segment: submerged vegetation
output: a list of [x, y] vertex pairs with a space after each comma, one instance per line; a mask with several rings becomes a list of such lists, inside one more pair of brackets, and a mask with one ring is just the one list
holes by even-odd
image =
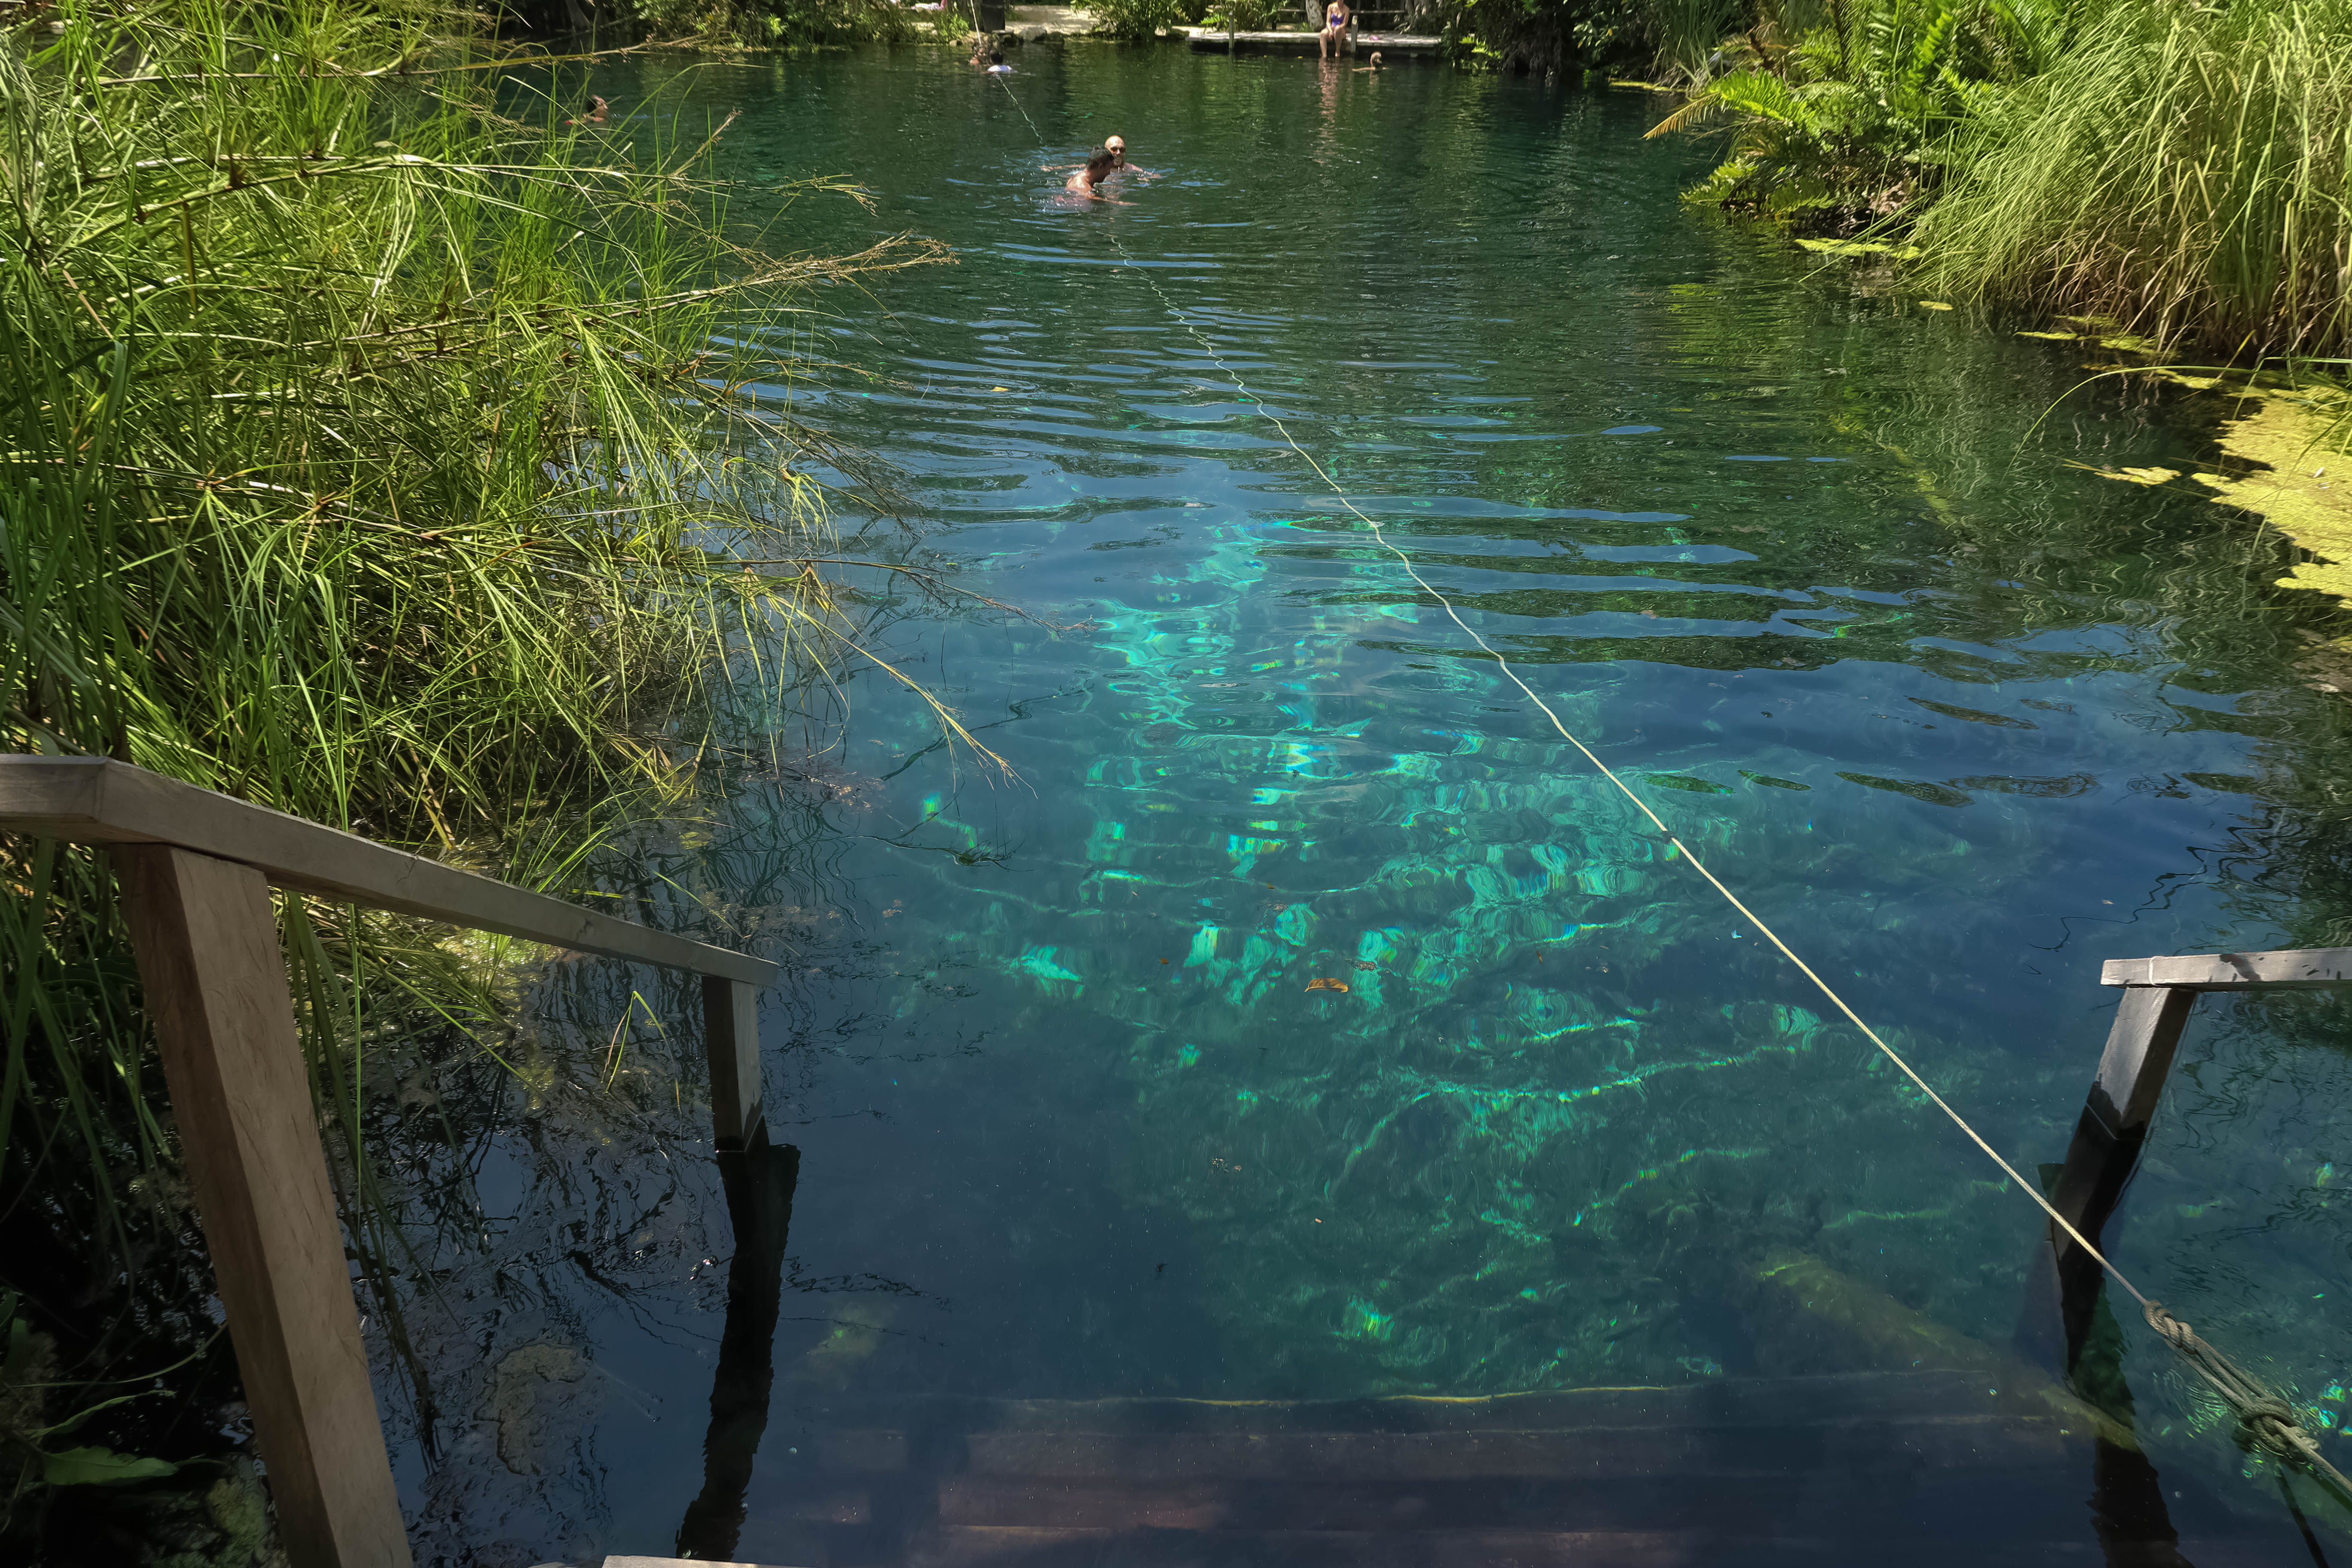
[[[571, 118], [561, 68], [488, 53], [454, 14], [296, 0], [247, 7], [61, 8], [0, 42], [0, 177], [7, 186], [0, 346], [7, 369], [0, 634], [6, 751], [108, 755], [293, 813], [533, 881], [577, 887], [598, 835], [686, 792], [728, 703], [854, 644], [814, 558], [826, 555], [824, 495], [803, 468], [823, 444], [755, 392], [796, 372], [725, 331], [824, 283], [937, 258], [935, 247], [902, 237], [848, 258], [773, 257], [702, 174], [719, 128], [668, 144], [636, 122]], [[173, 1456], [215, 1451], [234, 1375], [215, 1325], [107, 860], [99, 852], [12, 840], [0, 961], [6, 1027], [0, 1069], [0, 1482], [16, 1539], [36, 1530], [49, 1489], [133, 1462], [110, 1444]], [[477, 957], [421, 925], [288, 900], [283, 910], [309, 1049], [331, 1127], [364, 1104], [362, 1055], [394, 1019], [492, 1034], [502, 1010]], [[88, 1424], [74, 1420], [175, 1364], [174, 1400], [117, 1399]], [[339, 1176], [357, 1235], [368, 1176], [348, 1158]]]

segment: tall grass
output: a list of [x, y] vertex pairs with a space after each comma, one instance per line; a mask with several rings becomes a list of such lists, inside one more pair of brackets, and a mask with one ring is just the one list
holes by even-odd
[[2026, 88], [1987, 104], [1965, 134], [1945, 198], [1918, 225], [1932, 284], [1951, 293], [2054, 305], [2110, 316], [2160, 342], [2190, 336], [2253, 354], [2338, 353], [2347, 345], [2347, 265], [2352, 265], [2352, 5], [2346, 0], [2240, 0], [2226, 7], [2118, 1], [2098, 6], [2074, 48]]
[[[746, 388], [796, 374], [747, 348], [746, 319], [791, 308], [807, 287], [937, 258], [934, 247], [901, 238], [851, 258], [775, 258], [730, 219], [703, 139], [666, 145], [650, 118], [574, 125], [551, 88], [561, 75], [485, 53], [458, 16], [402, 3], [170, 1], [132, 10], [69, 0], [0, 37], [0, 749], [113, 756], [284, 810], [506, 871], [524, 858], [558, 871], [579, 857], [551, 826], [610, 822], [629, 800], [675, 795], [706, 734], [714, 679], [761, 678], [851, 646], [814, 558], [826, 555], [823, 498], [804, 468], [818, 442]], [[209, 1341], [205, 1290], [106, 862], [93, 852], [9, 840], [0, 945], [0, 1285], [58, 1345], [64, 1381], [136, 1372], [158, 1346]], [[498, 998], [430, 931], [288, 904], [307, 1036], [327, 1109], [357, 1106], [371, 994], [462, 1024], [494, 1015]]]

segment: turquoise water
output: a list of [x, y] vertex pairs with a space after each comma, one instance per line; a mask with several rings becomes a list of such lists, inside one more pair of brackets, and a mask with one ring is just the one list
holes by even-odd
[[[1884, 1325], [1924, 1321], [2006, 1352], [2028, 1308], [2034, 1211], [1563, 742], [1282, 439], [1269, 409], [1544, 700], [2022, 1170], [2061, 1158], [2107, 1024], [2103, 959], [2329, 939], [2341, 706], [2294, 663], [2322, 609], [2268, 589], [2284, 554], [2242, 518], [2089, 470], [2197, 458], [2195, 411], [2107, 382], [2072, 396], [2084, 360], [1677, 203], [1708, 150], [1641, 141], [1653, 101], [1507, 79], [1083, 47], [1024, 50], [1004, 83], [922, 53], [873, 54], [618, 78], [617, 102], [694, 118], [740, 108], [728, 155], [744, 181], [853, 173], [876, 210], [794, 208], [793, 243], [833, 247], [908, 228], [948, 241], [957, 263], [826, 296], [804, 330], [844, 369], [788, 391], [796, 412], [891, 465], [887, 495], [844, 478], [845, 552], [937, 572], [942, 591], [854, 571], [884, 658], [955, 708], [1002, 772], [877, 668], [845, 675], [845, 719], [794, 727], [791, 769], [740, 778], [723, 835], [677, 854], [716, 883], [760, 884], [795, 976], [764, 1019], [774, 1128], [799, 1150], [772, 1410], [740, 1555], [785, 1563], [805, 1544], [758, 1509], [851, 1394], [1332, 1398], [1698, 1382], [1884, 1367], [1887, 1342], [1835, 1329], [1771, 1282], [1792, 1257], [1833, 1272]], [[520, 1264], [446, 1322], [453, 1444], [429, 1465], [414, 1425], [402, 1458], [423, 1540], [509, 1542], [515, 1556], [667, 1549], [696, 1489], [728, 1247], [713, 1180], [646, 1163], [695, 1126], [687, 1100], [658, 1131], [493, 1139], [478, 1178]], [[2119, 1237], [2119, 1261], [2205, 1332], [2328, 1415], [2340, 1408], [2347, 1231], [2333, 1207], [2347, 1074], [2332, 1002], [2206, 1003]], [[2134, 1324], [2123, 1368], [2183, 1531], [2303, 1548], [2217, 1416]], [[1043, 171], [1117, 131], [1146, 169], [1117, 207], [1073, 207]], [[562, 1433], [562, 1466], [481, 1465], [484, 1423]], [[812, 843], [807, 878], [730, 846]]]

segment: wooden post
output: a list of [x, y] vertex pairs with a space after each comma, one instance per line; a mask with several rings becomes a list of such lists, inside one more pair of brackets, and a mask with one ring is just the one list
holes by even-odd
[[751, 984], [718, 976], [704, 977], [706, 1037], [715, 1140], [719, 1150], [737, 1151], [750, 1147], [764, 1128], [761, 1061], [757, 1021], [757, 992]]
[[[2047, 1194], [2053, 1206], [2086, 1238], [2104, 1248], [2109, 1226], [2137, 1163], [2196, 994], [2186, 987], [2126, 986], [2097, 1071], [2062, 1167]], [[2020, 1342], [2030, 1345], [2042, 1342], [2053, 1296], [2061, 1341], [2053, 1350], [2070, 1375], [2080, 1360], [2095, 1322], [2104, 1289], [2104, 1269], [2054, 1223], [2049, 1227], [2051, 1247], [2037, 1261]]]
[[300, 1047], [268, 883], [259, 870], [162, 845], [130, 845], [118, 851], [137, 963], [158, 1039], [182, 1147], [277, 1511], [281, 1542], [293, 1568], [408, 1568], [412, 1561], [368, 1371], [351, 1279]]
[[2088, 1100], [2087, 1108], [2116, 1138], [2144, 1133], [2157, 1105], [2196, 993], [2182, 987], [2126, 986]]

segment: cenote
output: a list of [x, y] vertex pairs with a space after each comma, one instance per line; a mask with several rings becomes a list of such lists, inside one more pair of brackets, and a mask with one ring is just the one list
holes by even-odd
[[[2035, 1328], [2040, 1215], [1596, 775], [1285, 441], [1270, 413], [1538, 693], [2023, 1172], [2061, 1161], [2115, 1005], [2105, 959], [2339, 942], [2343, 701], [2297, 666], [2321, 602], [2273, 588], [2291, 552], [2244, 516], [2097, 469], [2197, 464], [2208, 434], [2183, 395], [2094, 376], [2082, 352], [1921, 302], [1887, 271], [1814, 256], [1678, 200], [1710, 150], [1643, 139], [1650, 99], [1427, 68], [1323, 72], [1307, 61], [1073, 45], [1024, 49], [1001, 80], [918, 50], [611, 69], [598, 88], [647, 123], [719, 121], [747, 220], [780, 181], [851, 174], [874, 205], [795, 203], [793, 244], [836, 250], [910, 228], [951, 245], [956, 261], [821, 296], [791, 341], [837, 368], [768, 394], [888, 472], [841, 484], [845, 552], [919, 569], [857, 577], [882, 667], [840, 671], [843, 719], [777, 731], [779, 769], [743, 766], [719, 815], [660, 841], [747, 900], [723, 917], [793, 968], [761, 1016], [773, 1136], [767, 1234], [738, 1241], [688, 1083], [614, 1121], [535, 1098], [416, 1167], [468, 1176], [463, 1218], [416, 1216], [405, 1321], [378, 1342], [378, 1382], [420, 1559], [508, 1563], [684, 1550], [757, 1563], [1387, 1561], [1339, 1500], [1329, 1521], [1223, 1495], [1167, 1434], [1301, 1428], [1369, 1443], [1393, 1395], [1473, 1401], [1590, 1388], [1690, 1390], [1691, 1411], [1743, 1409], [1750, 1436], [1656, 1468], [1694, 1510], [1742, 1496], [1823, 1377], [1954, 1373], [1901, 1434], [2042, 1399], [2059, 1376]], [[2111, 1242], [2133, 1279], [2331, 1428], [2344, 1405], [2347, 1242], [2333, 1155], [2351, 1093], [2338, 1004], [2321, 994], [2202, 1001]], [[1753, 1542], [1824, 1561], [1879, 1561], [1867, 1507], [1965, 1561], [2076, 1559], [2174, 1530], [2191, 1562], [2295, 1562], [2314, 1553], [2265, 1460], [2129, 1310], [2101, 1320], [2109, 1382], [2158, 1479], [2129, 1507], [2095, 1489], [2082, 1433], [2052, 1436], [2041, 1492], [1835, 1440], [1784, 1473]], [[990, 1491], [964, 1469], [978, 1425], [1040, 1433], [1092, 1409], [1093, 1458]], [[1144, 170], [1115, 205], [1067, 204], [1054, 172], [1116, 132]], [[1522, 1467], [1465, 1524], [1543, 1531], [1553, 1478]], [[779, 1260], [772, 1337], [754, 1281], [730, 1299], [730, 1261], [756, 1242]], [[1054, 1532], [1017, 1497], [1093, 1488]], [[1316, 1483], [1392, 1488], [1373, 1447]], [[1412, 1562], [1589, 1560], [1489, 1545]], [[942, 730], [916, 686], [950, 706], [1003, 767]], [[2314, 1542], [2347, 1550], [2302, 1482]]]

